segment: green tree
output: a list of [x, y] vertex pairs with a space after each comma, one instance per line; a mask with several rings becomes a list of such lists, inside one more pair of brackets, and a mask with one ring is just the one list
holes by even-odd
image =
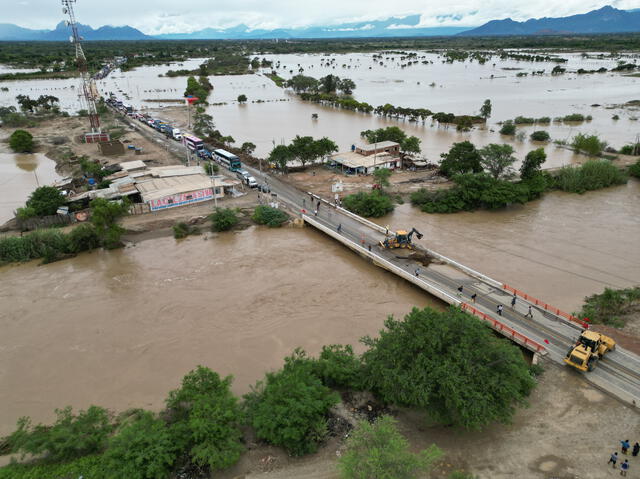
[[507, 340], [497, 338], [486, 324], [453, 307], [442, 313], [426, 307], [422, 310], [415, 308], [401, 322], [389, 316], [378, 338], [362, 338], [369, 348], [362, 356], [367, 384], [383, 401], [403, 406], [424, 408], [436, 420], [471, 429], [479, 429], [496, 421], [509, 423], [515, 411], [515, 405], [523, 403], [535, 384], [519, 349]]
[[59, 207], [66, 203], [66, 199], [57, 188], [50, 186], [43, 186], [37, 188], [30, 196], [26, 203], [26, 208], [31, 208], [35, 215], [36, 216], [42, 216], [55, 215]]
[[247, 96], [245, 94], [241, 94], [237, 97], [237, 101], [242, 104], [243, 102], [244, 104], [247, 100]]
[[478, 173], [482, 171], [481, 160], [481, 155], [473, 144], [468, 141], [458, 142], [453, 144], [448, 153], [441, 154], [440, 172], [445, 176], [451, 178], [458, 174], [473, 173]]
[[319, 443], [326, 436], [327, 430], [326, 416], [329, 409], [339, 401], [339, 396], [321, 383], [319, 379], [312, 374], [310, 364], [305, 361], [298, 361], [295, 355], [287, 358], [283, 369], [273, 373], [267, 373], [264, 381], [258, 383], [251, 393], [245, 396], [245, 404], [250, 422], [255, 430], [257, 437], [275, 445], [284, 447], [290, 454], [299, 455], [315, 452]]
[[542, 130], [538, 130], [531, 133], [530, 137], [532, 141], [549, 141], [550, 137], [549, 133], [546, 131]]
[[251, 155], [255, 151], [256, 147], [255, 143], [249, 142], [244, 142], [241, 146], [241, 151], [246, 154]]
[[215, 125], [212, 116], [203, 112], [197, 112], [194, 117], [194, 122], [193, 126], [195, 134], [203, 138], [208, 138], [214, 135], [215, 131]]
[[68, 237], [70, 244], [71, 253], [78, 253], [84, 251], [88, 251], [100, 247], [100, 238], [94, 226], [90, 224], [82, 224], [77, 226], [69, 233]]
[[389, 179], [393, 172], [387, 168], [379, 168], [373, 172], [374, 182], [377, 185], [382, 189], [382, 188], [390, 186], [390, 183]]
[[541, 166], [546, 160], [546, 154], [543, 147], [538, 149], [530, 151], [526, 156], [524, 161], [520, 168], [520, 175], [521, 179], [526, 180], [530, 179], [537, 175], [541, 171]]
[[420, 144], [421, 140], [415, 136], [411, 136], [403, 140], [401, 144], [401, 150], [406, 153], [420, 153], [421, 149]]
[[340, 78], [334, 75], [330, 74], [326, 76], [319, 79], [320, 89], [325, 93], [334, 93], [338, 89], [339, 81], [340, 83]]
[[279, 209], [268, 206], [262, 205], [256, 207], [252, 216], [252, 220], [259, 224], [266, 225], [270, 227], [281, 227], [289, 218], [286, 213]]
[[210, 216], [212, 223], [212, 231], [217, 232], [228, 231], [239, 222], [236, 210], [229, 208], [216, 208], [215, 212]]
[[126, 214], [128, 207], [128, 202], [121, 202], [121, 203], [109, 201], [103, 198], [96, 198], [90, 202], [91, 212], [90, 220], [96, 230], [104, 247], [108, 249], [119, 247], [121, 245], [120, 238], [125, 230], [116, 223], [117, 219]]
[[316, 141], [314, 146], [316, 151], [316, 158], [323, 158], [326, 156], [338, 151], [338, 147], [336, 143], [327, 137], [324, 137]]
[[208, 161], [203, 164], [203, 168], [206, 175], [210, 176], [214, 176], [215, 174], [219, 172], [219, 167], [216, 163], [209, 161]]
[[497, 179], [503, 176], [509, 176], [513, 171], [512, 165], [515, 163], [516, 159], [513, 155], [514, 151], [510, 145], [504, 144], [490, 144], [479, 150], [481, 158], [480, 162], [484, 169], [490, 173], [493, 178]]
[[285, 173], [287, 172], [287, 164], [294, 160], [295, 156], [294, 152], [286, 145], [278, 145], [273, 148], [268, 157], [268, 161], [276, 165], [279, 170]]
[[352, 79], [345, 78], [338, 81], [338, 85], [337, 86], [338, 90], [342, 91], [345, 95], [351, 95], [356, 87], [355, 81], [354, 83]]
[[353, 352], [353, 348], [349, 345], [331, 345], [323, 347], [318, 359], [313, 361], [313, 369], [314, 375], [320, 379], [325, 386], [332, 388], [342, 388], [356, 390], [362, 389], [363, 382], [362, 377], [362, 363], [357, 355]]
[[317, 152], [314, 139], [310, 136], [301, 137], [297, 134], [289, 146], [289, 149], [293, 154], [301, 163], [304, 168], [308, 162], [312, 162], [316, 158]]
[[368, 193], [362, 192], [345, 196], [343, 201], [344, 207], [352, 212], [364, 217], [380, 217], [385, 215], [394, 210], [393, 202], [389, 196], [378, 191], [376, 190]]
[[22, 95], [17, 95], [16, 99], [22, 111], [33, 113], [38, 104], [37, 100], [32, 99], [28, 96]]
[[312, 77], [299, 74], [294, 76], [286, 82], [286, 86], [292, 88], [296, 93], [305, 92], [310, 92], [317, 91], [319, 84], [318, 80]]
[[392, 141], [402, 145], [407, 138], [406, 133], [398, 127], [394, 126], [383, 128], [373, 130], [366, 130], [361, 133], [361, 137], [364, 137], [368, 142], [372, 144], [385, 141]]
[[372, 424], [366, 421], [360, 421], [347, 440], [345, 451], [340, 458], [338, 465], [342, 479], [363, 479], [380, 478], [417, 479], [430, 471], [434, 463], [444, 454], [434, 445], [416, 454], [412, 453], [409, 443], [400, 433], [397, 428], [397, 423], [391, 416], [381, 416]]
[[516, 126], [512, 120], [508, 120], [503, 123], [503, 124], [499, 132], [500, 134], [505, 135], [515, 135], [516, 131]]
[[171, 430], [176, 443], [186, 448], [190, 453], [193, 462], [202, 466], [206, 465], [212, 470], [224, 469], [237, 462], [243, 450], [240, 427], [242, 414], [237, 399], [231, 392], [232, 377], [228, 376], [223, 379], [216, 373], [205, 367], [199, 366], [184, 377], [180, 388], [169, 393], [166, 405], [172, 414]]
[[11, 452], [34, 455], [46, 454], [48, 459], [55, 462], [73, 459], [86, 455], [101, 452], [106, 447], [108, 438], [113, 429], [109, 413], [103, 408], [96, 406], [91, 406], [86, 410], [74, 415], [70, 406], [63, 409], [56, 409], [55, 412], [57, 417], [55, 423], [50, 426], [40, 424], [32, 426], [30, 417], [23, 417], [18, 420], [17, 429], [7, 439]]
[[480, 116], [485, 119], [485, 121], [491, 116], [492, 110], [492, 105], [490, 99], [486, 99], [480, 109]]
[[104, 456], [104, 462], [109, 473], [109, 479], [165, 479], [176, 461], [178, 452], [178, 448], [165, 422], [157, 418], [150, 411], [143, 411], [138, 419], [122, 428], [109, 442], [109, 447]]
[[15, 152], [20, 153], [31, 153], [34, 148], [34, 143], [32, 134], [24, 130], [15, 130], [9, 138], [9, 145], [11, 149]]

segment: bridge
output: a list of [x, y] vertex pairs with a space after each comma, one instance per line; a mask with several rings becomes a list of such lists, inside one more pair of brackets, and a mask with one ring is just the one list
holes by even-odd
[[[582, 331], [588, 325], [579, 319], [517, 289], [487, 276], [428, 248], [429, 240], [415, 241], [416, 251], [435, 261], [426, 265], [419, 259], [407, 254], [407, 250], [388, 250], [378, 246], [387, 232], [385, 228], [335, 205], [309, 192], [304, 192], [272, 176], [245, 165], [254, 177], [270, 186], [273, 196], [306, 223], [349, 248], [364, 258], [411, 283], [448, 304], [456, 306], [485, 322], [495, 331], [544, 359], [564, 365], [563, 359]], [[618, 346], [602, 359], [595, 370], [584, 375], [589, 382], [634, 407], [640, 408], [640, 357]], [[184, 146], [166, 139], [163, 135], [125, 119], [128, 124], [153, 140], [166, 142], [168, 149], [184, 158]], [[501, 315], [496, 312], [499, 304], [505, 306]], [[515, 294], [517, 303], [512, 308], [511, 301]], [[534, 317], [526, 316], [530, 306]], [[313, 214], [319, 201], [318, 215]]]
[[[292, 186], [250, 167], [245, 167], [257, 178], [268, 183], [273, 194], [306, 223], [342, 244], [372, 263], [402, 278], [447, 303], [458, 307], [488, 324], [492, 329], [543, 359], [564, 365], [563, 359], [588, 323], [514, 287], [496, 280], [428, 248], [428, 238], [413, 242], [419, 257], [410, 254], [409, 250], [381, 248], [378, 243], [386, 238], [386, 228], [335, 205], [311, 192], [303, 192]], [[595, 370], [584, 374], [585, 378], [595, 386], [613, 395], [633, 407], [640, 408], [640, 357], [617, 345], [615, 350], [608, 353], [598, 364]], [[497, 312], [497, 305], [503, 305], [502, 315]], [[510, 305], [515, 294], [516, 300], [515, 307]], [[533, 317], [527, 317], [530, 305]], [[433, 260], [426, 265], [423, 257]], [[320, 204], [317, 215], [314, 210]]]

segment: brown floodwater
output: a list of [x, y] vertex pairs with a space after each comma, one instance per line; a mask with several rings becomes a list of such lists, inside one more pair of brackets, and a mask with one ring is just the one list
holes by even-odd
[[312, 229], [290, 229], [274, 230], [253, 227], [238, 233], [228, 233], [206, 241], [200, 236], [177, 242], [171, 237], [148, 240], [123, 250], [94, 252], [45, 266], [34, 263], [0, 268], [0, 331], [0, 436], [11, 431], [20, 415], [28, 415], [39, 421], [51, 420], [55, 407], [97, 404], [118, 410], [134, 407], [160, 408], [169, 390], [176, 387], [183, 375], [200, 363], [224, 375], [234, 374], [234, 390], [242, 394], [267, 371], [281, 367], [283, 358], [299, 345], [314, 355], [324, 344], [351, 343], [355, 345], [361, 336], [377, 334], [388, 314], [403, 316], [413, 307], [440, 304], [398, 278], [371, 265]]
[[[235, 377], [234, 390], [241, 394], [267, 371], [280, 367], [283, 357], [299, 345], [315, 355], [323, 344], [356, 343], [361, 336], [376, 334], [388, 314], [403, 316], [413, 306], [440, 305], [433, 299], [394, 276], [370, 264], [311, 228], [271, 230], [253, 227], [245, 231], [220, 235], [216, 238], [192, 237], [178, 243], [170, 237], [147, 240], [122, 250], [98, 251], [41, 267], [37, 263], [0, 267], [0, 365], [0, 435], [11, 431], [18, 416], [29, 415], [39, 421], [50, 421], [54, 407], [99, 404], [119, 411], [131, 407], [160, 408], [168, 391], [176, 386], [183, 375], [199, 363]], [[569, 311], [578, 308], [584, 296], [602, 291], [605, 286], [622, 287], [640, 283], [640, 218], [636, 213], [640, 198], [640, 182], [632, 180], [627, 185], [580, 195], [553, 193], [538, 201], [496, 212], [461, 213], [453, 215], [427, 215], [406, 204], [378, 222], [395, 228], [416, 226], [424, 235], [423, 244]]]
[[49, 184], [60, 178], [55, 169], [55, 162], [40, 153], [28, 154], [17, 154], [4, 152], [0, 145], [0, 225], [13, 217], [16, 209], [23, 206], [31, 192], [39, 186]]

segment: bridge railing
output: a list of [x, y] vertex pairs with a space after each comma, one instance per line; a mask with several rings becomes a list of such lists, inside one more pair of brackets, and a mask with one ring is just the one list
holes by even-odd
[[571, 322], [578, 325], [583, 328], [588, 329], [590, 324], [574, 316], [544, 302], [522, 291], [503, 283], [502, 287], [505, 291], [509, 291], [515, 295], [521, 297], [527, 301], [550, 312]]
[[520, 344], [528, 349], [533, 350], [541, 354], [546, 354], [546, 348], [542, 345], [495, 319], [485, 313], [466, 303], [461, 303], [459, 308], [489, 323], [492, 328], [513, 341]]

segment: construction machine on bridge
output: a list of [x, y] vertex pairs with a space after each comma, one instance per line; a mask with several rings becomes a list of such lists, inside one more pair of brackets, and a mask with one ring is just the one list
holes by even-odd
[[602, 358], [607, 352], [615, 349], [616, 342], [611, 338], [595, 331], [584, 330], [573, 347], [569, 351], [565, 357], [564, 362], [571, 366], [584, 372], [594, 370], [598, 360]]
[[417, 238], [420, 239], [424, 236], [413, 227], [409, 233], [405, 230], [399, 230], [389, 236], [387, 236], [384, 240], [380, 241], [380, 246], [388, 249], [401, 248], [414, 249], [412, 238], [413, 234], [416, 234]]

